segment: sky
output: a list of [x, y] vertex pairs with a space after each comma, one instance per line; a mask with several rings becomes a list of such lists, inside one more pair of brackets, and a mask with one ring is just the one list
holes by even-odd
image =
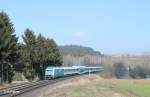
[[45, 37], [53, 38], [56, 41], [58, 45], [70, 45], [68, 44], [77, 45], [81, 45], [90, 47], [103, 53], [131, 53], [133, 54], [146, 52], [150, 52], [150, 1], [148, 0], [0, 0], [0, 11], [6, 12], [9, 16], [14, 25], [16, 31], [16, 35], [19, 37], [19, 41], [22, 42], [22, 36], [25, 29], [28, 28], [32, 29], [37, 36], [40, 32]]

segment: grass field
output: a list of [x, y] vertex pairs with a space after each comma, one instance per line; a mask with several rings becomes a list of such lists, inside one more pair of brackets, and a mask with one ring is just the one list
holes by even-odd
[[54, 90], [49, 95], [45, 95], [45, 97], [150, 97], [150, 80], [130, 80], [120, 79], [122, 80], [114, 79], [103, 79], [97, 76], [94, 75], [89, 77], [87, 75], [86, 77], [74, 80], [60, 88], [58, 88]]
[[150, 97], [150, 84], [143, 84], [131, 83], [133, 84], [129, 83], [118, 83], [120, 84], [115, 84], [114, 87], [115, 88], [127, 91], [134, 94], [145, 97]]

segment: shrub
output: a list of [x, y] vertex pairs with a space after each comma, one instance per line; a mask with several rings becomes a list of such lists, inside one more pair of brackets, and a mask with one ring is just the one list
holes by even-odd
[[124, 64], [123, 62], [118, 62], [114, 64], [115, 75], [117, 78], [121, 78], [127, 74], [127, 69]]

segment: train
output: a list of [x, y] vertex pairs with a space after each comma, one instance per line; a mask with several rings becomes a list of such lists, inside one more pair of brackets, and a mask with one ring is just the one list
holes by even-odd
[[56, 78], [65, 76], [70, 75], [80, 74], [89, 73], [101, 71], [103, 70], [103, 67], [101, 66], [93, 66], [95, 67], [91, 66], [90, 67], [84, 66], [78, 66], [64, 67], [54, 67], [48, 66], [45, 70], [45, 79], [55, 79]]

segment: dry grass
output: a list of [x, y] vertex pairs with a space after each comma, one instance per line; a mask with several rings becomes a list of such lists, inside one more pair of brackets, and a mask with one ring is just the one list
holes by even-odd
[[[97, 75], [92, 75], [88, 76], [89, 75], [82, 77], [70, 80], [70, 81], [52, 89], [52, 91], [45, 95], [43, 96], [46, 97], [139, 97], [139, 95], [120, 88], [118, 90], [118, 87], [114, 87], [115, 85], [122, 84], [127, 84], [125, 83], [134, 84], [148, 85], [150, 84], [150, 80], [146, 80], [142, 79], [140, 80], [136, 80], [118, 79], [104, 79]], [[143, 97], [145, 96], [140, 96]]]
[[5, 88], [5, 86], [0, 86], [0, 89]]

